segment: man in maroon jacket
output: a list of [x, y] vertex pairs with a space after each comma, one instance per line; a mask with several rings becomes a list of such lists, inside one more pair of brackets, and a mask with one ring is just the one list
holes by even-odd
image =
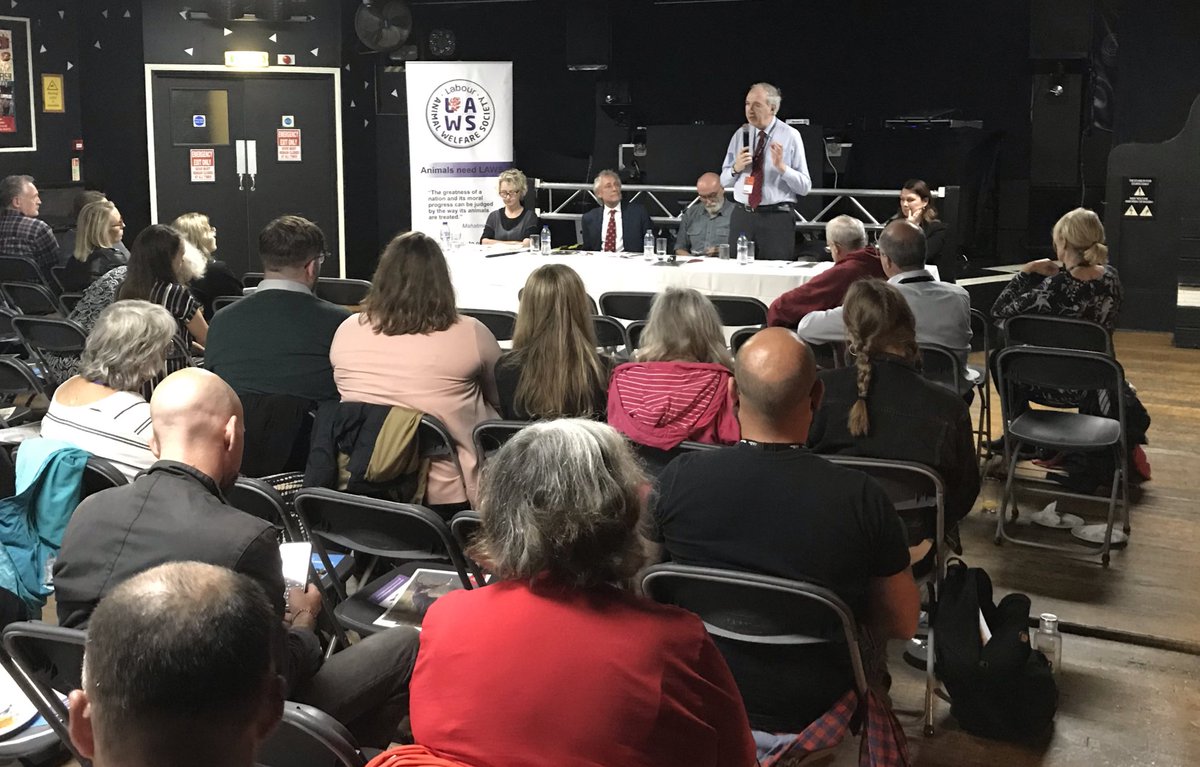
[[868, 246], [864, 225], [858, 219], [845, 215], [839, 215], [826, 224], [826, 240], [834, 262], [833, 266], [802, 285], [784, 294], [774, 301], [769, 308], [767, 322], [768, 326], [781, 326], [794, 329], [808, 312], [831, 309], [842, 305], [845, 294], [854, 281], [864, 278], [884, 278], [881, 262], [874, 248]]

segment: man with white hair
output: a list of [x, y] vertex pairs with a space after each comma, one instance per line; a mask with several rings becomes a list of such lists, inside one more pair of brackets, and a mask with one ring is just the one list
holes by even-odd
[[743, 233], [756, 244], [756, 255], [759, 259], [794, 260], [795, 233], [793, 208], [798, 198], [807, 194], [813, 188], [800, 132], [776, 118], [782, 99], [777, 86], [765, 82], [752, 85], [745, 99], [745, 113], [748, 125], [741, 127], [731, 138], [724, 160], [720, 180], [723, 187], [733, 186], [736, 205], [732, 216], [729, 241], [732, 249], [736, 247], [738, 236]]
[[582, 249], [589, 251], [620, 252], [639, 252], [642, 247], [644, 233], [652, 228], [651, 218], [643, 206], [635, 202], [622, 202], [622, 184], [619, 176], [614, 170], [601, 170], [594, 180], [594, 192], [602, 205], [585, 213], [582, 218]]
[[676, 255], [686, 256], [695, 253], [711, 256], [717, 254], [719, 245], [727, 243], [729, 239], [730, 220], [734, 206], [726, 197], [718, 173], [706, 172], [697, 180], [696, 187], [700, 205], [692, 204], [682, 213], [675, 246]]
[[45, 280], [49, 279], [50, 269], [58, 263], [59, 245], [49, 224], [37, 218], [40, 211], [41, 199], [32, 177], [27, 175], [11, 175], [0, 180], [0, 252], [7, 256], [19, 256], [29, 258], [37, 264]]
[[802, 285], [783, 294], [769, 306], [767, 325], [794, 328], [809, 312], [827, 310], [841, 305], [851, 284], [861, 278], [885, 278], [877, 250], [869, 246], [862, 221], [846, 215], [840, 215], [826, 223], [826, 243], [834, 262], [833, 266]]

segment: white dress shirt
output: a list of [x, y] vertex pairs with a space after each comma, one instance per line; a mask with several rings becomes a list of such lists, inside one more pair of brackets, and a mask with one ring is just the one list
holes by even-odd
[[[763, 151], [763, 184], [761, 205], [772, 205], [784, 202], [795, 202], [798, 197], [808, 194], [812, 187], [803, 144], [800, 134], [796, 129], [775, 118], [763, 131], [768, 135]], [[723, 187], [733, 187], [733, 197], [738, 203], [747, 204], [748, 198], [743, 188], [745, 180], [751, 173], [751, 166], [747, 165], [739, 174], [733, 171], [734, 160], [742, 147], [743, 129], [739, 128], [730, 140], [725, 157], [720, 179]], [[782, 147], [782, 159], [786, 169], [781, 173], [773, 164], [770, 144], [779, 143]], [[758, 129], [751, 126], [750, 152], [754, 153], [758, 140]]]

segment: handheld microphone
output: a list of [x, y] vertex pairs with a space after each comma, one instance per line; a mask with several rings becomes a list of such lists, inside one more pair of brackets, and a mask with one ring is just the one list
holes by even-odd
[[742, 147], [745, 151], [745, 149], [749, 149], [750, 145], [750, 127], [748, 124], [744, 126], [742, 133]]

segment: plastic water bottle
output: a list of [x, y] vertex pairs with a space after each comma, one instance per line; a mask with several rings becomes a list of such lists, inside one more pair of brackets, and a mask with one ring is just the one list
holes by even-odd
[[452, 240], [450, 226], [448, 221], [443, 221], [441, 226], [440, 237], [440, 242], [443, 252], [448, 252], [450, 249]]
[[652, 229], [647, 229], [644, 235], [643, 242], [643, 255], [647, 257], [651, 257], [655, 256], [655, 238]]
[[1035, 648], [1044, 654], [1050, 662], [1052, 673], [1057, 674], [1060, 669], [1062, 658], [1062, 636], [1059, 629], [1059, 619], [1055, 614], [1043, 613], [1040, 617], [1040, 623], [1035, 635]]
[[547, 224], [543, 224], [540, 237], [540, 246], [542, 255], [549, 255], [552, 249], [550, 228]]
[[739, 234], [737, 242], [737, 260], [740, 265], [749, 264], [749, 241], [744, 232]]

